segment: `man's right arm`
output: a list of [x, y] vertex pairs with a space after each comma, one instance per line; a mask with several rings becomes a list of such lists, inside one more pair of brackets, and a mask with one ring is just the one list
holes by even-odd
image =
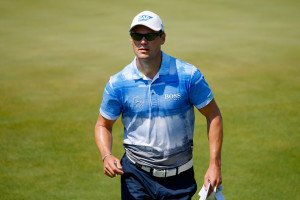
[[102, 157], [104, 172], [107, 176], [111, 177], [115, 177], [118, 173], [119, 175], [123, 174], [122, 167], [120, 163], [120, 160], [112, 155], [112, 140], [113, 142], [112, 135], [112, 130], [115, 120], [109, 120], [105, 118], [104, 118], [100, 113], [95, 126], [95, 141], [100, 152]]

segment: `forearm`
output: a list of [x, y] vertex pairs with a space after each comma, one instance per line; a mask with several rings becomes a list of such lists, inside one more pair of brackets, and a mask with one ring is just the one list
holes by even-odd
[[214, 165], [218, 167], [221, 167], [221, 153], [223, 138], [223, 130], [222, 119], [221, 114], [219, 114], [214, 117], [214, 118], [210, 120], [208, 118], [208, 136], [210, 152], [210, 165]]
[[222, 183], [221, 166], [221, 153], [223, 138], [223, 130], [222, 117], [219, 109], [215, 101], [213, 100], [212, 102], [205, 107], [200, 110], [201, 113], [206, 117], [207, 121], [208, 136], [210, 155], [210, 160], [208, 169], [204, 177], [204, 181], [206, 187], [209, 182], [210, 182], [213, 187], [217, 187], [218, 185]]
[[112, 136], [110, 132], [105, 128], [101, 126], [99, 126], [95, 128], [95, 141], [100, 152], [102, 156], [102, 158], [107, 155], [111, 153], [112, 145]]
[[122, 167], [119, 159], [113, 156], [112, 153], [112, 144], [113, 140], [112, 135], [112, 129], [114, 122], [113, 120], [109, 120], [104, 118], [100, 115], [99, 116], [97, 122], [95, 126], [95, 141], [99, 150], [101, 154], [103, 163], [104, 171], [105, 174], [110, 177], [114, 177], [118, 174], [123, 174]]
[[102, 116], [99, 116], [99, 118], [95, 126], [95, 141], [98, 148], [101, 154], [103, 160], [104, 156], [111, 154], [112, 148], [112, 144], [113, 140], [112, 135], [112, 126], [113, 122], [112, 121], [110, 122], [104, 120]]

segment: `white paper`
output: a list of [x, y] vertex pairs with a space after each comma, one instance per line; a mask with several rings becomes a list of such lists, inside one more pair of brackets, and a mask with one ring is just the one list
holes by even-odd
[[199, 193], [197, 194], [201, 197], [200, 198], [199, 200], [225, 200], [225, 199], [222, 193], [223, 186], [221, 185], [217, 187], [216, 191], [214, 191], [208, 196], [207, 197], [209, 190], [210, 186], [210, 182], [209, 184], [208, 186], [208, 190], [206, 190], [204, 184], [202, 187]]
[[210, 183], [208, 183], [208, 187], [207, 191], [204, 185], [203, 185], [199, 193], [197, 194], [201, 197], [200, 198], [199, 200], [206, 200], [209, 190], [210, 186]]

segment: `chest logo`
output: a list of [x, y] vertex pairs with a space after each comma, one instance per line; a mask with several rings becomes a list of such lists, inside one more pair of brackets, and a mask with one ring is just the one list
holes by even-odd
[[179, 93], [176, 93], [172, 94], [164, 94], [165, 101], [166, 100], [179, 100], [181, 98], [181, 94]]
[[139, 97], [133, 97], [133, 104], [136, 109], [141, 109], [143, 105], [143, 99]]

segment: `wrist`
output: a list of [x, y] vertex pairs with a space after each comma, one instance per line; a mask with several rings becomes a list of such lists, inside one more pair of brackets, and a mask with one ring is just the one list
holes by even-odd
[[112, 155], [112, 153], [109, 153], [105, 154], [102, 158], [103, 163], [104, 161], [107, 157]]
[[221, 159], [211, 159], [209, 164], [212, 166], [218, 167], [221, 168]]

